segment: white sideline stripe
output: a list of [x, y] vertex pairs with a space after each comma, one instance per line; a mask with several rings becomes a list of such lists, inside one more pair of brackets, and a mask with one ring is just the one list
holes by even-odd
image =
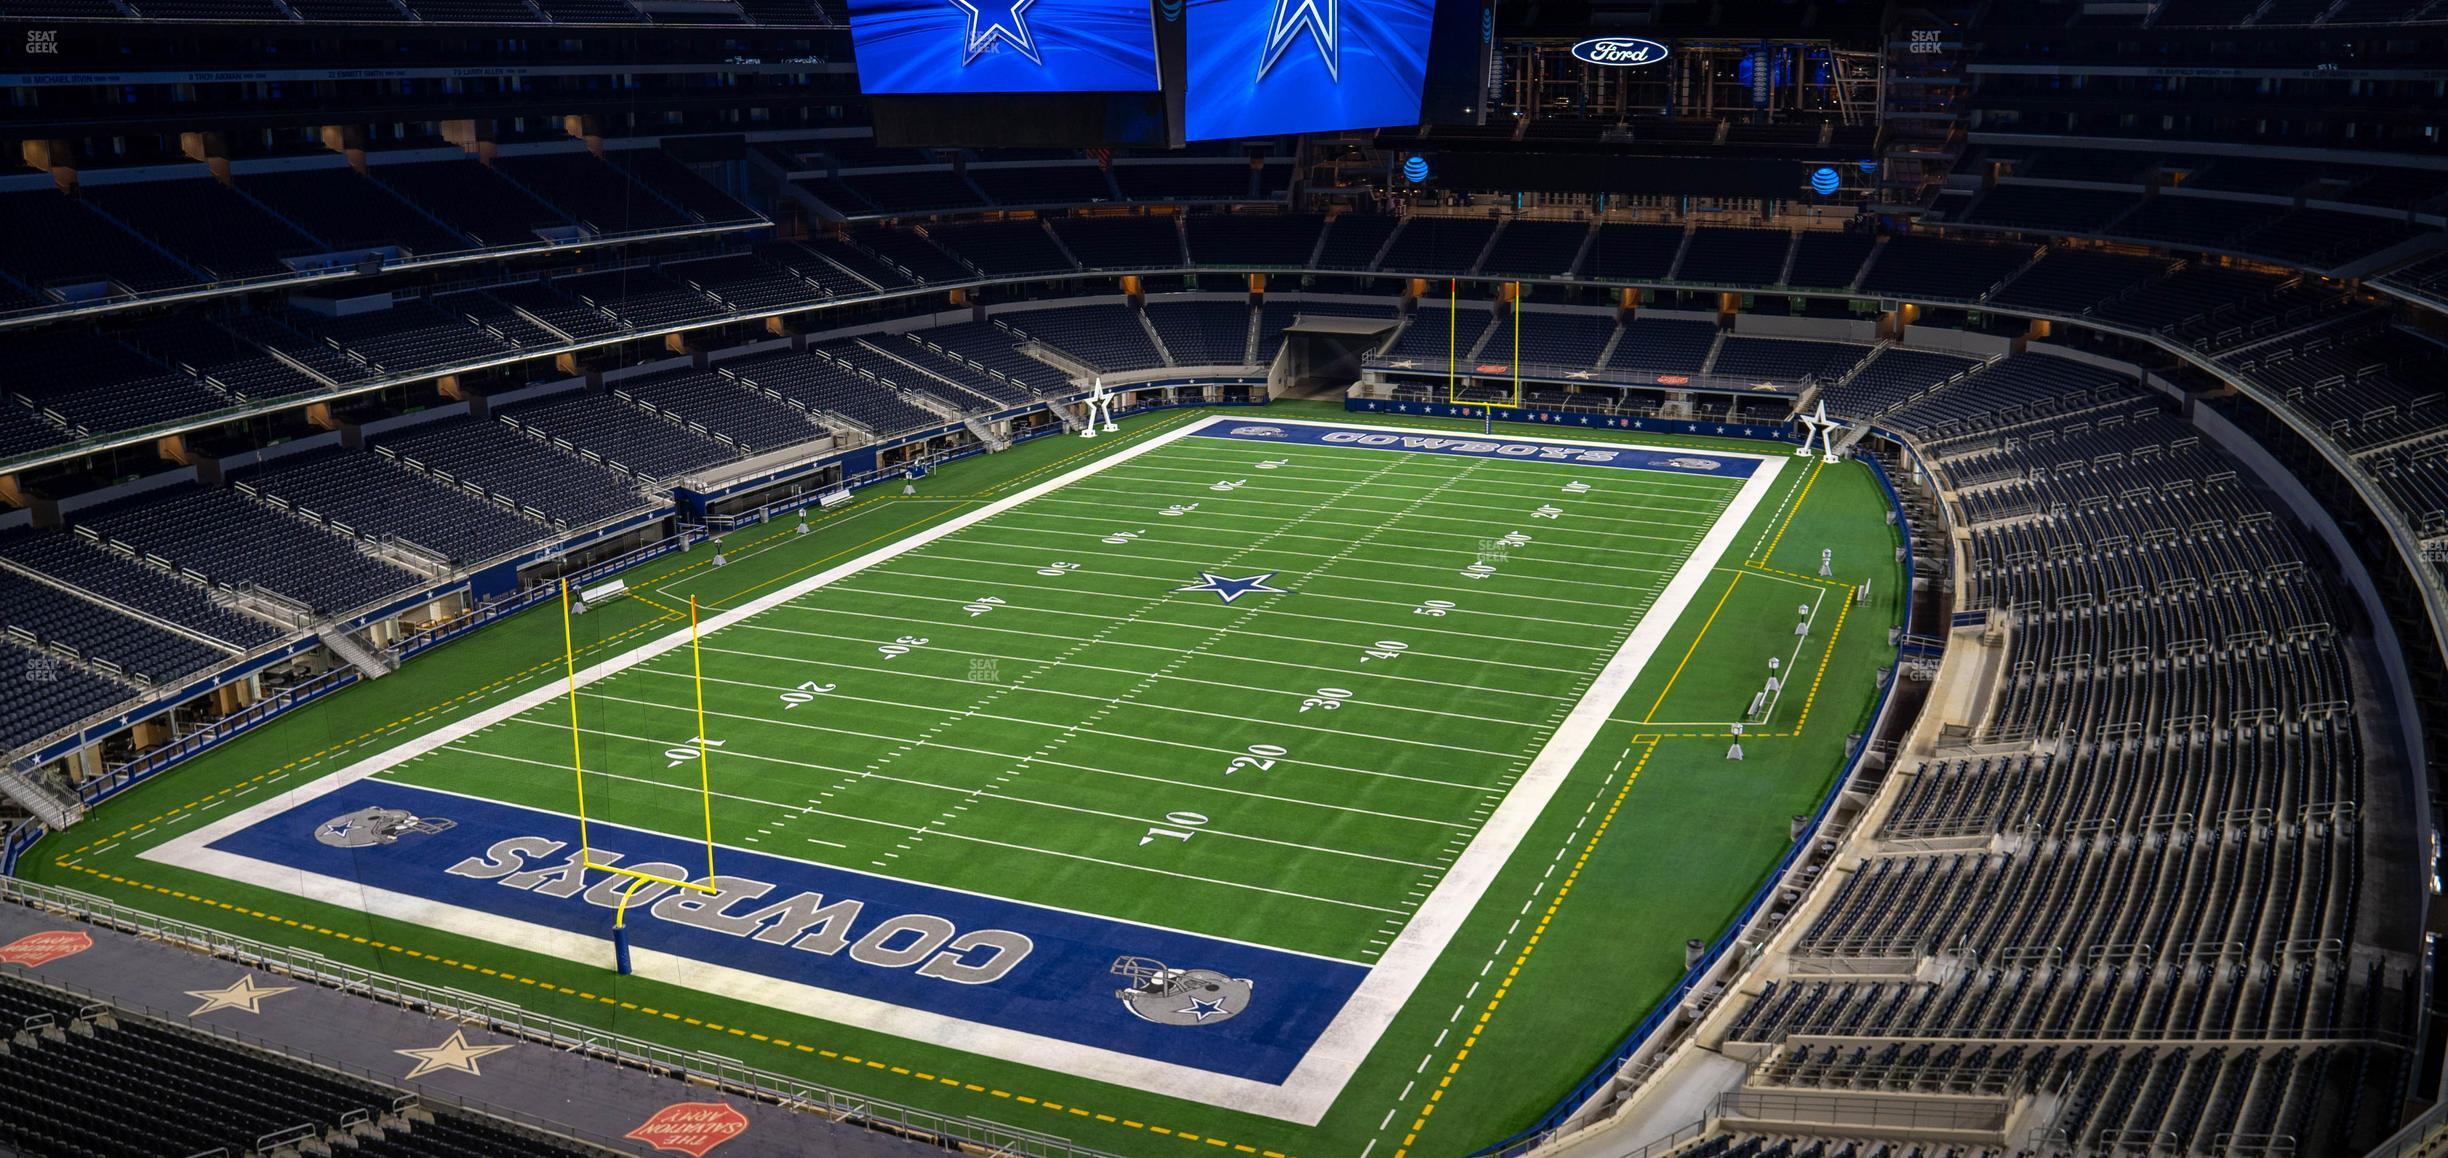
[[[1682, 612], [1785, 463], [1780, 457], [1712, 450], [1715, 457], [1753, 459], [1761, 464], [1543, 749], [1284, 1083], [1271, 1084], [933, 1013], [644, 949], [632, 953], [636, 975], [879, 1032], [1183, 1100], [1315, 1126], [1324, 1116], [1466, 919]], [[606, 959], [605, 940], [208, 849], [207, 845], [294, 807], [410, 761], [566, 694], [560, 683], [548, 683], [183, 834], [140, 854], [142, 858], [347, 908], [579, 961]], [[1247, 417], [1220, 415], [1170, 430], [706, 619], [698, 631], [711, 635], [854, 573], [921, 547], [1075, 482], [1187, 438], [1210, 425], [1248, 423]], [[690, 632], [684, 628], [577, 673], [582, 687], [687, 644]], [[1446, 431], [1381, 424], [1268, 419], [1268, 424], [1451, 434]], [[1640, 444], [1540, 437], [1509, 441], [1620, 450]], [[896, 880], [841, 865], [828, 868]]]

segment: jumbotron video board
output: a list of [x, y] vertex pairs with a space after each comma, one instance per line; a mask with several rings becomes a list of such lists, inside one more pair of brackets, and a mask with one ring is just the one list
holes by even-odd
[[879, 142], [916, 145], [1177, 145], [1189, 142], [1478, 119], [1493, 36], [1492, 0], [849, 0], [850, 21], [862, 90], [872, 98]]
[[1147, 0], [849, 0], [850, 22], [862, 90], [871, 95], [1145, 92], [1159, 88], [1153, 19]]
[[1188, 6], [1186, 138], [1198, 140], [1418, 123], [1435, 0], [1191, 0]]

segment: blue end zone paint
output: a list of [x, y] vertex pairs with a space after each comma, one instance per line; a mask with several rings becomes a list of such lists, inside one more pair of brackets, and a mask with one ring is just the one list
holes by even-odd
[[1192, 432], [1193, 437], [1419, 452], [1481, 458], [1499, 458], [1596, 467], [1643, 470], [1740, 480], [1749, 478], [1758, 468], [1758, 459], [1746, 456], [1720, 456], [1694, 451], [1653, 450], [1639, 447], [1606, 447], [1528, 439], [1474, 437], [1467, 434], [1399, 433], [1380, 428], [1250, 422], [1215, 423]]
[[[708, 962], [785, 981], [1270, 1084], [1284, 1080], [1369, 972], [1361, 966], [841, 870], [727, 847], [716, 853], [716, 867], [726, 882], [757, 881], [775, 886], [756, 899], [737, 898], [721, 911], [740, 916], [804, 892], [863, 903], [848, 932], [852, 941], [891, 917], [914, 914], [944, 919], [961, 932], [1008, 929], [1030, 939], [1029, 953], [1008, 974], [985, 984], [965, 984], [854, 960], [849, 951], [827, 955], [675, 922], [654, 913], [650, 885], [632, 905], [627, 925], [635, 949]], [[446, 871], [513, 837], [541, 837], [562, 847], [521, 863], [528, 871], [556, 866], [578, 850], [574, 818], [367, 778], [342, 787], [211, 843], [215, 851], [609, 941], [616, 890], [558, 897]], [[1115, 994], [1126, 982], [1109, 969], [1122, 956], [1150, 957], [1177, 969], [1202, 969], [1253, 981], [1248, 1007], [1234, 1016], [1190, 1025], [1162, 1025], [1134, 1015]], [[704, 866], [705, 845], [595, 821], [589, 827], [598, 864]], [[440, 833], [404, 832], [391, 844], [347, 849], [320, 842], [316, 831], [335, 819], [368, 808], [391, 808], [454, 824]], [[576, 969], [605, 969], [613, 960], [609, 943], [600, 961], [572, 963]], [[592, 872], [588, 888], [616, 878]]]

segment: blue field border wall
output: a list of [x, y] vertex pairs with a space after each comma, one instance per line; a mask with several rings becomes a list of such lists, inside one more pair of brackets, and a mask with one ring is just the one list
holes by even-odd
[[8, 830], [4, 841], [0, 841], [0, 877], [13, 877], [17, 863], [26, 851], [47, 834], [47, 830], [39, 821], [27, 820]]
[[191, 758], [257, 728], [279, 716], [357, 682], [360, 676], [354, 669], [343, 668], [327, 671], [298, 685], [272, 693], [248, 707], [115, 768], [106, 775], [80, 784], [77, 797], [88, 807], [95, 806]]
[[[1897, 679], [1892, 669], [1881, 684], [1870, 715], [1870, 724], [1848, 753], [1843, 766], [1804, 827], [1756, 891], [1704, 953], [1615, 1048], [1576, 1085], [1530, 1126], [1475, 1153], [1472, 1158], [1516, 1158], [1540, 1145], [1613, 1078], [1715, 967], [1776, 891], [1801, 855], [1816, 839], [1825, 820], [1853, 778], [1870, 737], [1877, 734]], [[1909, 524], [1893, 482], [1875, 457], [1863, 457], [1886, 497], [1899, 541], [1910, 547]], [[1910, 624], [1916, 551], [1904, 552], [1901, 598], [1907, 630]]]

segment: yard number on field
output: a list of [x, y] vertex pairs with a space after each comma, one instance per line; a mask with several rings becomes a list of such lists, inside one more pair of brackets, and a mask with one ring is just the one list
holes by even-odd
[[668, 749], [664, 754], [671, 763], [666, 767], [677, 767], [683, 764], [699, 760], [702, 753], [722, 747], [725, 742], [718, 740], [709, 741], [701, 737], [692, 737], [678, 745]]
[[779, 697], [786, 711], [813, 701], [820, 695], [836, 690], [837, 684], [828, 682], [805, 681], [792, 690], [781, 692]]
[[1302, 714], [1314, 709], [1331, 711], [1338, 709], [1355, 694], [1351, 690], [1337, 687], [1318, 688], [1314, 696], [1304, 698], [1298, 710]]

